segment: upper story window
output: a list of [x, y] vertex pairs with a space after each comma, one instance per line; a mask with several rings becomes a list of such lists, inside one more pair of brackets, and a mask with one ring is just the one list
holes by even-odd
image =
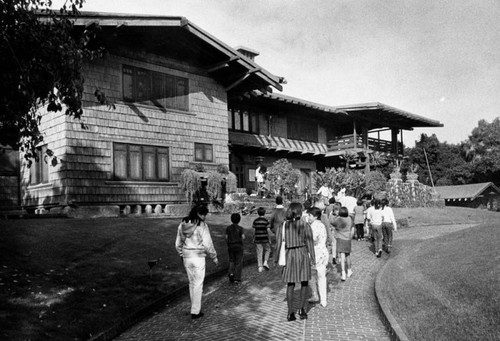
[[195, 143], [195, 161], [208, 162], [213, 162], [213, 145], [211, 144]]
[[259, 125], [258, 127], [259, 119], [259, 114], [245, 109], [230, 109], [228, 112], [228, 127], [230, 130], [246, 132], [256, 134], [258, 134], [259, 130]]
[[188, 79], [149, 70], [133, 66], [123, 65], [123, 100], [127, 102], [135, 102], [153, 105], [161, 107], [183, 110], [188, 110], [188, 95], [189, 91], [188, 86]]
[[113, 143], [113, 150], [114, 178], [118, 180], [145, 181], [169, 181], [169, 148], [152, 146], [117, 143]]
[[318, 142], [318, 127], [317, 123], [306, 118], [300, 119], [291, 117], [287, 119], [287, 135], [289, 139], [301, 140], [302, 141]]
[[30, 184], [33, 185], [45, 183], [49, 183], [49, 158], [46, 153], [47, 149], [47, 144], [38, 148], [37, 149], [37, 160], [33, 160], [30, 169]]

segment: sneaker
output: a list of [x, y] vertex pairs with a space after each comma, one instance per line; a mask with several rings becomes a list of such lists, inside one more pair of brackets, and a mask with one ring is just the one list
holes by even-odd
[[344, 281], [346, 280], [346, 274], [343, 270], [341, 277], [341, 280]]
[[196, 319], [200, 318], [204, 316], [204, 313], [200, 312], [199, 314], [191, 314], [192, 319]]
[[234, 274], [229, 274], [229, 280], [232, 284], [235, 280], [234, 277]]
[[263, 266], [266, 271], [269, 271], [270, 269], [267, 263], [268, 262], [264, 263], [264, 265]]
[[264, 267], [260, 266], [262, 267], [258, 267], [258, 272], [263, 272], [264, 271]]
[[288, 315], [287, 318], [288, 321], [295, 321], [296, 319], [295, 313], [292, 313]]
[[304, 308], [301, 308], [298, 312], [300, 319], [303, 320], [308, 318], [308, 316]]
[[347, 277], [350, 278], [352, 276], [353, 272], [351, 269], [348, 269], [347, 273]]
[[382, 250], [380, 250], [378, 251], [376, 256], [379, 258], [380, 258], [382, 254]]

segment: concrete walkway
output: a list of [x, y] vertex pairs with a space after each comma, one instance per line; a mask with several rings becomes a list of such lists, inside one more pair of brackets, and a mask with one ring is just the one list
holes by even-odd
[[371, 243], [353, 241], [352, 263], [354, 275], [342, 283], [338, 267], [328, 273], [328, 305], [325, 309], [319, 305], [310, 304], [308, 320], [286, 321], [287, 311], [285, 297], [286, 285], [281, 281], [278, 267], [259, 274], [255, 265], [247, 266], [243, 272], [243, 281], [240, 286], [231, 285], [225, 277], [204, 286], [203, 309], [205, 316], [197, 320], [192, 320], [189, 312], [190, 306], [188, 295], [178, 298], [167, 305], [164, 309], [148, 319], [134, 326], [115, 339], [118, 340], [264, 340], [391, 340], [389, 330], [386, 326], [374, 293], [375, 277], [389, 255], [384, 254], [382, 258], [375, 258]]

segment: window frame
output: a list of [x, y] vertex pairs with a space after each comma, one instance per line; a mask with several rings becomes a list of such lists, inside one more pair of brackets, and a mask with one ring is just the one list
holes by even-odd
[[[194, 145], [194, 161], [198, 162], [202, 162], [213, 163], [214, 161], [214, 155], [213, 144], [201, 143], [195, 142]], [[207, 153], [208, 149], [210, 152], [211, 158], [207, 158]], [[201, 157], [198, 157], [198, 151], [201, 151]]]
[[48, 148], [47, 145], [38, 146], [36, 151], [37, 157], [33, 161], [30, 167], [30, 185], [38, 185], [45, 184], [49, 183], [49, 164], [48, 160], [49, 156], [46, 153]]
[[[169, 147], [152, 145], [144, 145], [129, 143], [113, 142], [113, 180], [124, 181], [151, 182], [169, 182], [171, 177], [170, 164], [170, 151]], [[151, 154], [153, 157], [153, 167], [151, 167], [150, 158]], [[117, 159], [121, 156], [123, 159]]]
[[259, 134], [259, 119], [260, 113], [245, 108], [237, 109], [233, 108], [228, 110], [228, 124], [229, 130], [234, 131], [247, 133], [254, 134]]
[[[159, 107], [185, 111], [189, 111], [189, 79], [186, 77], [182, 77], [162, 72], [155, 71], [127, 64], [122, 64], [122, 100], [126, 103], [137, 103]], [[159, 88], [162, 91], [158, 92]], [[143, 85], [141, 86], [141, 80]]]

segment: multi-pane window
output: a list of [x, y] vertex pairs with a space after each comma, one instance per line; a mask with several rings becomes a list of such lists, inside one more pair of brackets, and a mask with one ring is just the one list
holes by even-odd
[[123, 65], [123, 100], [127, 102], [135, 102], [153, 105], [160, 107], [171, 108], [183, 110], [188, 110], [188, 78], [174, 76], [133, 66]]
[[239, 110], [241, 109], [232, 109], [228, 111], [228, 119], [229, 129], [237, 131], [247, 132], [251, 133], [258, 134], [259, 129], [258, 124], [259, 119], [259, 114], [245, 109]]
[[213, 162], [213, 145], [211, 144], [195, 143], [195, 161], [208, 162]]
[[49, 163], [50, 161], [48, 155], [46, 154], [47, 148], [46, 144], [43, 146], [38, 148], [36, 152], [37, 154], [37, 160], [33, 160], [30, 169], [30, 184], [33, 185], [45, 183], [48, 183], [49, 179]]
[[133, 144], [113, 143], [114, 157], [114, 178], [118, 180], [147, 181], [169, 181], [169, 159], [168, 148], [163, 147], [136, 145]]

